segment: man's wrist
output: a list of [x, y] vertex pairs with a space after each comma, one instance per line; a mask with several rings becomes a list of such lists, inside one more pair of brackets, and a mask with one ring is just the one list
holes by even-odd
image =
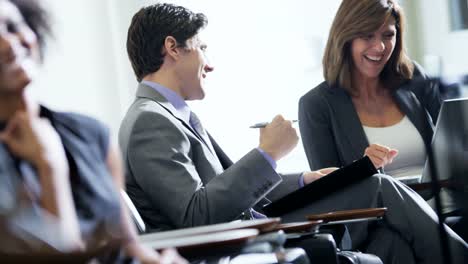
[[301, 188], [305, 186], [306, 184], [305, 185], [305, 180], [304, 178], [305, 172], [302, 172], [299, 179], [299, 188]]
[[257, 147], [257, 149], [268, 162], [272, 167], [275, 170], [277, 167], [276, 161], [272, 158], [270, 154], [269, 154], [260, 147]]

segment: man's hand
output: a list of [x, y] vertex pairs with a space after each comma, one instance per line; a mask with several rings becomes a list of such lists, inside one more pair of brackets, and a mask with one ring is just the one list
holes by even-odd
[[365, 151], [364, 155], [369, 157], [376, 169], [383, 167], [388, 164], [392, 163], [394, 158], [398, 155], [398, 150], [389, 148], [389, 147], [378, 144], [371, 144], [370, 146], [365, 149]]
[[293, 150], [297, 144], [299, 139], [295, 128], [292, 127], [292, 121], [285, 120], [281, 115], [277, 115], [265, 128], [260, 129], [260, 141], [259, 148], [266, 152], [269, 155], [276, 161], [280, 160], [281, 158], [285, 156]]
[[329, 168], [324, 168], [316, 171], [312, 171], [304, 172], [303, 181], [304, 181], [304, 185], [306, 185], [328, 174], [338, 169], [340, 169], [336, 167], [327, 167]]

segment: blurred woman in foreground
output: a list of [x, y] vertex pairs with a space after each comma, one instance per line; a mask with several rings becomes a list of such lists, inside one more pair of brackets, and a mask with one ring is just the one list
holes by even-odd
[[105, 252], [104, 260], [114, 262], [123, 256], [135, 257], [144, 262], [159, 263], [187, 263], [172, 250], [164, 251], [161, 255], [136, 243], [136, 234], [129, 217], [121, 202], [118, 190], [123, 187], [120, 160], [116, 150], [111, 147], [108, 129], [99, 122], [87, 116], [71, 113], [55, 112], [29, 98], [26, 92], [27, 87], [33, 82], [35, 72], [41, 60], [45, 37], [50, 31], [46, 14], [34, 0], [0, 0], [0, 214], [0, 235], [1, 239], [0, 252], [13, 253], [35, 253], [84, 251], [112, 244], [117, 241], [121, 246], [114, 252]]

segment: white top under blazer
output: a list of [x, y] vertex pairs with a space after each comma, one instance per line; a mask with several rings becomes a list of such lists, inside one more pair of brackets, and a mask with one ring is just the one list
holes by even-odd
[[380, 144], [398, 150], [398, 154], [391, 164], [386, 165], [384, 168], [384, 173], [396, 178], [400, 177], [417, 175], [421, 175], [423, 170], [426, 158], [425, 146], [422, 137], [416, 128], [406, 115], [403, 119], [396, 124], [385, 127], [372, 127], [362, 126], [367, 137], [369, 144]]

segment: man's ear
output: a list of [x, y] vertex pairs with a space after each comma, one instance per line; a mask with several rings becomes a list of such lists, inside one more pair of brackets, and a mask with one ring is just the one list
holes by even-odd
[[178, 45], [178, 44], [177, 40], [173, 37], [171, 36], [167, 36], [164, 41], [164, 50], [166, 54], [167, 55], [174, 59], [177, 59], [180, 53], [180, 50], [177, 49]]

